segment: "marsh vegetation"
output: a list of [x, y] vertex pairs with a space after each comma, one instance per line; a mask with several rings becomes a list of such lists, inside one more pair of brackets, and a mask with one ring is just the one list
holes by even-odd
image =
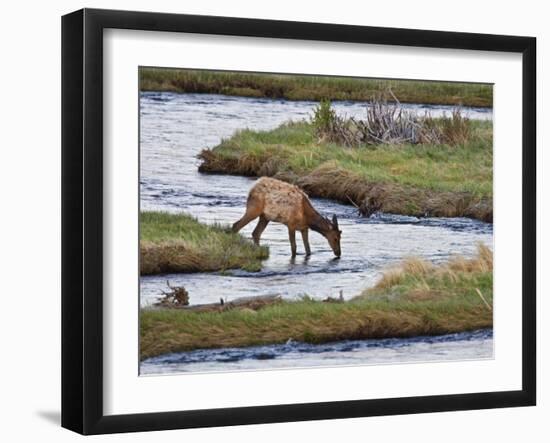
[[149, 68], [140, 68], [140, 91], [165, 91], [185, 93], [202, 93], [249, 97], [294, 100], [311, 100], [318, 101], [326, 99], [339, 100], [368, 101], [381, 92], [391, 89], [402, 103], [418, 103], [491, 107], [493, 100], [492, 86], [488, 84], [378, 79], [256, 73]]

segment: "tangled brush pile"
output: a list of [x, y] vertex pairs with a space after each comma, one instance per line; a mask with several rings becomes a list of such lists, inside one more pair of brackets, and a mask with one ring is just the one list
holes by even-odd
[[316, 107], [312, 120], [316, 133], [320, 141], [340, 144], [350, 147], [385, 144], [395, 145], [404, 144], [442, 144], [455, 145], [466, 142], [471, 134], [470, 120], [465, 116], [460, 108], [454, 109], [449, 117], [433, 118], [428, 112], [420, 117], [405, 109], [392, 93], [394, 101], [390, 103], [385, 99], [380, 98], [372, 100], [367, 107], [365, 119], [345, 118], [337, 115], [332, 108], [330, 101], [323, 101]]

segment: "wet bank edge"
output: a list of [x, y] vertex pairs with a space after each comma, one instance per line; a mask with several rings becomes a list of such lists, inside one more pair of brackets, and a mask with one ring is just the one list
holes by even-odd
[[201, 161], [199, 172], [203, 173], [236, 175], [248, 177], [270, 176], [299, 186], [311, 197], [328, 198], [344, 204], [356, 206], [361, 214], [369, 216], [377, 212], [417, 217], [466, 217], [490, 223], [493, 223], [493, 206], [492, 199], [475, 196], [466, 192], [438, 192], [411, 187], [404, 187], [397, 184], [368, 182], [350, 172], [340, 169], [319, 168], [306, 175], [302, 176], [287, 172], [280, 172], [268, 157], [248, 163], [239, 157], [229, 158], [210, 149], [204, 149], [198, 156]]

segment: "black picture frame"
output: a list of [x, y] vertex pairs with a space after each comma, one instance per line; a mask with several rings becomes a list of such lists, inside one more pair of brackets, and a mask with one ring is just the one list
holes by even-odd
[[[62, 426], [83, 434], [94, 434], [312, 420], [536, 405], [536, 82], [536, 38], [402, 29], [173, 14], [84, 9], [63, 16], [62, 21]], [[102, 297], [103, 237], [103, 111], [103, 30], [107, 28], [309, 40], [507, 52], [522, 54], [523, 77], [522, 118], [523, 189], [522, 280], [522, 390], [493, 392], [299, 404], [291, 404], [107, 416], [103, 412], [103, 302]]]

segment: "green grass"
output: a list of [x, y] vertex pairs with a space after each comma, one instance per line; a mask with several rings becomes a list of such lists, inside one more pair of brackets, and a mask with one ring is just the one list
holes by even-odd
[[487, 130], [492, 126], [490, 122], [471, 122], [478, 130], [478, 136], [467, 144], [455, 146], [443, 145], [380, 145], [373, 149], [352, 149], [333, 144], [317, 143], [312, 126], [306, 123], [285, 125], [271, 131], [259, 132], [248, 130], [239, 131], [231, 138], [222, 142], [214, 151], [222, 156], [255, 159], [269, 157], [274, 161], [281, 161], [281, 168], [299, 175], [307, 174], [330, 161], [337, 167], [355, 173], [369, 181], [380, 182], [392, 182], [408, 186], [439, 191], [468, 192], [482, 196], [492, 196], [492, 139]]
[[484, 84], [424, 81], [376, 79], [319, 76], [268, 74], [153, 68], [140, 68], [140, 90], [145, 91], [168, 91], [184, 93], [212, 93], [228, 95], [255, 97], [280, 98], [291, 100], [368, 100], [390, 89], [398, 97], [401, 102], [412, 103], [443, 104], [473, 106], [492, 107], [493, 100], [492, 85]]
[[268, 248], [255, 245], [250, 241], [238, 234], [232, 233], [228, 227], [202, 224], [192, 217], [185, 214], [171, 214], [164, 212], [141, 212], [140, 217], [140, 268], [141, 274], [154, 274], [163, 273], [223, 271], [229, 269], [237, 268], [253, 271], [261, 270], [261, 261], [268, 257]]
[[356, 339], [434, 335], [492, 327], [492, 252], [487, 248], [481, 246], [478, 257], [468, 260], [459, 257], [446, 264], [435, 266], [418, 259], [407, 259], [401, 267], [388, 271], [375, 286], [354, 299], [343, 303], [325, 303], [308, 299], [271, 305], [257, 311], [235, 309], [230, 311], [202, 313], [190, 312], [178, 309], [142, 309], [140, 316], [140, 355], [142, 359], [170, 352], [179, 352], [202, 348], [233, 347], [283, 343], [291, 338], [301, 342], [318, 343], [348, 339]]
[[312, 195], [333, 198], [346, 202], [351, 199], [359, 205], [366, 200], [377, 199], [383, 211], [411, 215], [458, 216], [462, 215], [492, 221], [492, 122], [470, 121], [471, 129], [470, 139], [465, 143], [454, 145], [387, 145], [383, 144], [371, 147], [351, 148], [318, 140], [313, 125], [307, 122], [289, 123], [270, 131], [242, 130], [212, 149], [201, 153], [203, 163], [199, 169], [204, 172], [226, 173], [256, 176], [268, 175], [294, 182], [303, 187]]

